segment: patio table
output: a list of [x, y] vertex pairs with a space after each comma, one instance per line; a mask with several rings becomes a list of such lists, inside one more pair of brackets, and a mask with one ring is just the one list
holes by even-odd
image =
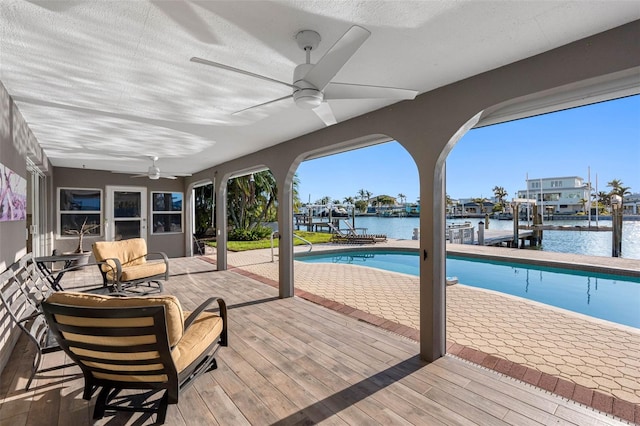
[[[60, 283], [63, 276], [70, 266], [77, 260], [85, 256], [81, 253], [69, 253], [71, 254], [54, 255], [50, 256], [36, 257], [34, 260], [40, 271], [42, 271], [43, 275], [51, 285], [54, 290], [58, 291], [62, 291], [64, 290]], [[56, 262], [64, 262], [64, 267], [58, 271], [53, 271], [53, 264]]]

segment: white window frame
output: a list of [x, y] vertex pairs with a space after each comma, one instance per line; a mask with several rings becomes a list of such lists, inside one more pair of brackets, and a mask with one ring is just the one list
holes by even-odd
[[[178, 191], [151, 191], [150, 202], [150, 230], [151, 234], [156, 235], [167, 235], [184, 234], [184, 216], [185, 204], [184, 192]], [[175, 211], [155, 210], [154, 199], [155, 194], [180, 194], [182, 198], [182, 205], [180, 211]], [[168, 231], [156, 232], [155, 227], [155, 214], [161, 214], [165, 215], [170, 214], [180, 215], [180, 231]]]
[[[92, 215], [99, 214], [99, 223], [102, 224], [104, 215], [104, 203], [103, 190], [99, 188], [69, 187], [58, 187], [56, 204], [57, 220], [57, 237], [61, 239], [78, 239], [77, 235], [62, 233], [62, 215], [69, 214], [75, 214], [73, 215], [83, 214]], [[100, 196], [100, 210], [61, 210], [61, 193], [66, 190], [72, 190], [95, 191], [99, 192]], [[98, 236], [103, 237], [103, 227], [99, 226], [99, 234], [88, 234], [91, 236]]]

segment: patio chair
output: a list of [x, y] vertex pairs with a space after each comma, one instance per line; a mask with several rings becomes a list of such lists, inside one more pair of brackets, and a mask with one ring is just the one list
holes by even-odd
[[32, 261], [33, 256], [29, 253], [0, 275], [0, 302], [10, 319], [27, 337], [36, 347], [36, 354], [31, 367], [31, 372], [25, 389], [29, 390], [35, 375], [39, 370], [43, 355], [61, 349], [48, 327], [40, 310], [40, 303], [43, 297], [48, 297], [52, 291], [48, 286], [46, 280], [41, 278]]
[[[158, 292], [163, 292], [162, 280], [167, 281], [169, 277], [169, 263], [167, 255], [162, 252], [148, 252], [146, 242], [142, 237], [117, 241], [105, 241], [95, 242], [92, 246], [92, 250], [97, 262], [104, 262], [99, 266], [103, 279], [104, 286], [115, 285], [117, 293], [122, 293], [126, 290], [130, 290], [135, 286], [146, 283], [150, 288], [153, 283], [157, 286]], [[150, 260], [153, 256], [159, 259]], [[149, 294], [146, 290], [142, 295]]]
[[197, 252], [201, 255], [206, 255], [206, 250], [207, 242], [213, 242], [217, 241], [216, 229], [212, 227], [208, 227], [204, 233], [200, 234], [193, 234], [194, 249], [194, 253]]
[[[192, 312], [183, 312], [180, 303], [174, 296], [140, 297], [116, 297], [74, 292], [58, 292], [51, 295], [42, 305], [46, 319], [63, 349], [81, 367], [85, 381], [83, 399], [90, 400], [96, 389], [101, 388], [96, 401], [93, 419], [101, 419], [107, 410], [136, 411], [157, 413], [157, 424], [164, 424], [168, 404], [177, 404], [180, 393], [201, 375], [216, 368], [215, 352], [222, 346], [227, 346], [227, 309], [223, 299], [215, 297], [210, 298]], [[118, 395], [122, 390], [148, 390], [140, 398]], [[218, 302], [219, 314], [204, 311], [212, 302]], [[152, 403], [147, 400], [150, 395], [164, 390], [162, 397]]]

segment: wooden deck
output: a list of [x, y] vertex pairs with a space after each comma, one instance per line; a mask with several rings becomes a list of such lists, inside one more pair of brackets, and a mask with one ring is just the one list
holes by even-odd
[[[446, 356], [429, 365], [418, 359], [418, 343], [298, 298], [277, 299], [277, 290], [230, 271], [216, 272], [212, 266], [196, 258], [171, 259], [172, 278], [164, 289], [180, 298], [186, 310], [192, 308], [211, 295], [224, 296], [230, 308], [229, 347], [219, 350], [218, 369], [198, 379], [194, 386], [181, 395], [180, 403], [169, 407], [166, 425], [238, 425], [351, 424], [355, 425], [396, 424], [440, 425], [522, 425], [537, 424], [614, 425], [622, 423], [578, 404], [451, 356]], [[39, 374], [30, 392], [23, 391], [34, 350], [22, 338], [0, 380], [0, 425], [90, 425], [94, 400], [87, 402], [81, 399], [83, 381], [78, 368], [72, 365]], [[120, 413], [108, 416], [96, 424], [152, 424], [155, 418], [140, 414]], [[54, 367], [68, 362], [62, 352], [45, 355], [45, 366]]]

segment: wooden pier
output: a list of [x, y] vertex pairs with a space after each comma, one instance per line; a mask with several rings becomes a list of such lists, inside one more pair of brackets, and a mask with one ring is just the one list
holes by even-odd
[[[539, 229], [545, 230], [568, 231], [582, 231], [605, 232], [611, 232], [613, 227], [609, 226], [597, 226], [593, 225], [589, 227], [590, 226], [572, 225], [551, 225], [546, 224], [542, 225], [534, 225]], [[533, 226], [519, 225], [519, 229], [533, 229]]]
[[[518, 229], [517, 238], [514, 235], [514, 231], [504, 230], [492, 230], [481, 228], [477, 230], [469, 223], [464, 224], [449, 226], [446, 233], [448, 242], [452, 243], [491, 246], [524, 247], [527, 240], [530, 246], [538, 245], [541, 240], [541, 231], [527, 230]], [[517, 243], [513, 241], [517, 239]]]
[[[487, 246], [500, 246], [505, 245], [508, 247], [513, 247], [514, 243], [514, 235], [513, 231], [503, 230], [484, 230], [484, 241], [482, 245]], [[535, 233], [531, 230], [519, 230], [518, 235], [519, 247], [525, 247], [525, 241], [528, 241], [530, 246], [532, 245], [532, 240]], [[479, 240], [477, 244], [481, 244]]]
[[[306, 231], [311, 232], [331, 232], [330, 223], [330, 217], [322, 218], [318, 218], [310, 216], [304, 215], [300, 215], [296, 214], [294, 217], [294, 225], [296, 230], [300, 230], [302, 228], [306, 228]], [[335, 218], [334, 220], [336, 221], [341, 218]]]

